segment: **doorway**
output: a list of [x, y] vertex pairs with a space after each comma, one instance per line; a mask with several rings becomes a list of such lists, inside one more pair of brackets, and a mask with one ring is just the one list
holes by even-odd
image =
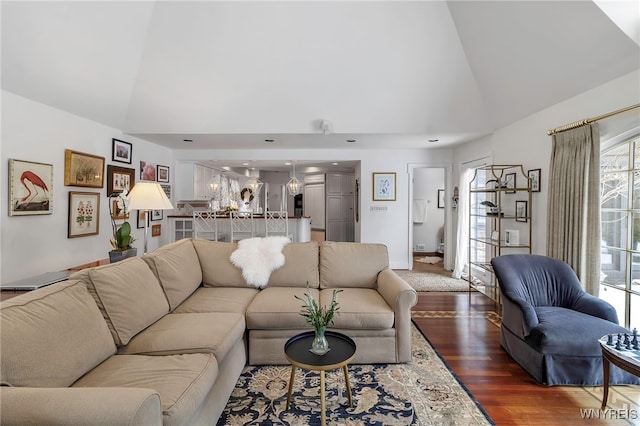
[[426, 261], [435, 261], [438, 257], [443, 260], [441, 264], [446, 270], [451, 270], [451, 247], [449, 243], [451, 236], [451, 214], [452, 208], [451, 204], [446, 201], [450, 199], [448, 187], [451, 180], [451, 166], [438, 164], [416, 164], [409, 166], [410, 182], [409, 192], [410, 196], [409, 209], [409, 236], [408, 259], [409, 268], [413, 269], [414, 254], [421, 257], [427, 257]]

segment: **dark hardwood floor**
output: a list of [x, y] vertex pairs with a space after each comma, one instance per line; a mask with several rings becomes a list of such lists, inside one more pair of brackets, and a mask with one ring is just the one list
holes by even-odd
[[[499, 314], [497, 305], [487, 297], [476, 292], [468, 293], [419, 293], [418, 303], [413, 309], [413, 320], [497, 425], [640, 425], [640, 386], [615, 386], [610, 388], [608, 410], [599, 412], [602, 396], [602, 387], [548, 387], [539, 384], [514, 361], [501, 347], [499, 341], [499, 328], [496, 324]], [[596, 418], [584, 418], [589, 413]], [[422, 269], [421, 265], [416, 264], [415, 269]], [[428, 268], [433, 272], [433, 265]]]

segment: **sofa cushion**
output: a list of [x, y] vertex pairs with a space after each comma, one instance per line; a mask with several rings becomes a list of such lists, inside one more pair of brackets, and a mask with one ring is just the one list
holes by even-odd
[[190, 239], [184, 239], [161, 247], [143, 256], [143, 260], [147, 263], [154, 274], [160, 283], [167, 297], [171, 311], [175, 308], [195, 291], [199, 287], [202, 282], [202, 272], [197, 254]]
[[14, 386], [47, 387], [67, 387], [87, 372], [115, 353], [116, 348], [105, 322], [93, 299], [82, 282], [74, 280], [70, 280], [17, 296], [0, 304], [0, 382]]
[[74, 387], [122, 387], [145, 388], [155, 390], [160, 396], [163, 413], [163, 425], [179, 425], [188, 424], [191, 416], [200, 408], [218, 376], [218, 365], [215, 358], [212, 354], [185, 354], [183, 355], [157, 356], [131, 355], [117, 355], [113, 356], [73, 384]]
[[282, 267], [272, 272], [268, 282], [268, 286], [289, 287], [301, 287], [305, 288], [308, 284], [310, 288], [318, 288], [319, 284], [319, 249], [316, 241], [300, 243], [290, 243], [284, 247], [282, 252], [285, 257], [285, 262]]
[[247, 308], [259, 290], [252, 288], [202, 287], [198, 289], [174, 310], [173, 313], [190, 313], [225, 312], [232, 312], [244, 315]]
[[118, 354], [170, 355], [192, 353], [213, 353], [218, 361], [222, 362], [233, 345], [244, 337], [245, 325], [244, 316], [236, 313], [195, 313], [177, 314], [173, 313], [167, 315], [134, 337], [129, 344], [118, 349]]
[[388, 255], [387, 248], [384, 244], [369, 243], [323, 242], [320, 246], [320, 288], [339, 288], [343, 287], [376, 288], [378, 273], [388, 267]]
[[[344, 329], [359, 329], [380, 330], [392, 328], [394, 325], [394, 313], [392, 309], [377, 291], [372, 289], [352, 288], [344, 288], [338, 293], [337, 298], [339, 308], [338, 315], [334, 316], [334, 323], [329, 327]], [[321, 306], [330, 306], [334, 289], [325, 289], [320, 291], [320, 302]]]
[[115, 342], [119, 346], [127, 344], [132, 337], [168, 313], [169, 307], [166, 297], [158, 281], [145, 262], [141, 258], [135, 257], [111, 264], [88, 269], [77, 272], [71, 277], [84, 281], [106, 320]]
[[248, 287], [242, 275], [242, 271], [231, 263], [230, 256], [238, 247], [237, 243], [231, 243], [197, 239], [199, 240], [193, 240], [193, 245], [197, 253], [202, 271], [204, 287]]
[[[247, 329], [300, 329], [309, 328], [300, 312], [302, 310], [303, 302], [295, 298], [296, 295], [304, 299], [307, 288], [281, 287], [267, 287], [258, 293], [247, 309], [246, 316]], [[316, 289], [310, 289], [312, 295], [317, 302], [319, 299], [319, 291]]]

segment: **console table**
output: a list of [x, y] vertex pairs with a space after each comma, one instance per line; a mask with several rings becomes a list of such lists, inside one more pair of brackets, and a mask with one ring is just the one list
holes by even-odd
[[[111, 262], [106, 258], [95, 261], [71, 267], [63, 270], [71, 273], [85, 269], [108, 264]], [[27, 289], [23, 290], [9, 289], [3, 289], [0, 283], [0, 301], [9, 299], [16, 296], [33, 290]]]

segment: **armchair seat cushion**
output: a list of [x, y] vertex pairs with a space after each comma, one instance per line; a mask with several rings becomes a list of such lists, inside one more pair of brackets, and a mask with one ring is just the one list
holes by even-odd
[[625, 329], [609, 321], [586, 314], [561, 307], [545, 306], [535, 308], [539, 322], [526, 339], [527, 343], [540, 352], [546, 355], [564, 355], [571, 356], [578, 355], [588, 357], [600, 357], [601, 351], [598, 339], [605, 335], [616, 332], [625, 333]]

